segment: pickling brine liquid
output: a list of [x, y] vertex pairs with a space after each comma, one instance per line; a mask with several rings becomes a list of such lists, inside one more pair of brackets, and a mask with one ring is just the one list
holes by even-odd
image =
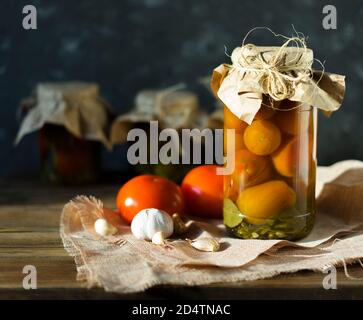
[[281, 239], [296, 240], [304, 237], [312, 230], [315, 214], [316, 143], [317, 110], [308, 105], [286, 100], [280, 102], [264, 100], [263, 105], [250, 125], [239, 119], [225, 106], [224, 111], [224, 153], [234, 165], [232, 171], [224, 177], [224, 222], [228, 230], [237, 237], [248, 239]]

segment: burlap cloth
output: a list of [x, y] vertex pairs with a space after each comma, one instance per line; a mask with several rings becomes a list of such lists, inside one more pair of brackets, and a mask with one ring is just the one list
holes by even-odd
[[[319, 167], [317, 174], [317, 202], [318, 210], [316, 223], [312, 232], [308, 237], [295, 243], [287, 241], [271, 240], [241, 240], [228, 237], [220, 221], [210, 222], [194, 222], [194, 226], [185, 237], [192, 238], [203, 236], [208, 233], [218, 238], [221, 243], [221, 251], [209, 253], [197, 251], [184, 241], [175, 240], [167, 247], [158, 246], [151, 243], [135, 239], [126, 225], [119, 225], [119, 234], [108, 238], [99, 238], [92, 231], [92, 223], [98, 217], [93, 203], [84, 203], [80, 206], [66, 205], [61, 216], [60, 233], [66, 250], [74, 257], [78, 272], [78, 280], [85, 280], [89, 286], [101, 286], [107, 291], [123, 293], [142, 291], [155, 285], [164, 284], [197, 285], [221, 282], [233, 282], [241, 280], [253, 280], [271, 277], [283, 273], [290, 273], [302, 270], [313, 270], [321, 273], [328, 265], [343, 266], [363, 258], [363, 162], [350, 160], [327, 167]], [[102, 202], [96, 205], [102, 207]]]

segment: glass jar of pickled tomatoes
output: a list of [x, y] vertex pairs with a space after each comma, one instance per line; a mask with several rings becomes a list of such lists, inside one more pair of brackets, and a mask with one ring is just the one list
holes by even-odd
[[247, 239], [282, 239], [295, 240], [305, 237], [311, 230], [314, 222], [315, 210], [316, 143], [317, 110], [301, 102], [294, 102], [289, 100], [275, 101], [264, 96], [263, 102], [261, 107], [250, 125], [236, 117], [228, 108], [224, 106], [224, 154], [228, 152], [233, 163], [232, 170], [224, 176], [224, 222], [228, 230], [235, 236]]
[[70, 185], [91, 183], [96, 181], [100, 175], [101, 159], [101, 147], [99, 142], [82, 139], [76, 137], [69, 132], [63, 126], [51, 124], [46, 124], [40, 129], [39, 136], [39, 146], [42, 176], [46, 180], [54, 183]]

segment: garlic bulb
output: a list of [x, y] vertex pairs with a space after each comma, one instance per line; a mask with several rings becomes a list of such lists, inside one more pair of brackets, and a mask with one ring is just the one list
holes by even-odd
[[106, 236], [115, 234], [117, 232], [117, 228], [116, 228], [105, 220], [106, 219], [100, 218], [96, 220], [94, 226], [95, 232], [103, 236]]
[[139, 239], [151, 241], [156, 233], [161, 233], [155, 237], [160, 237], [155, 242], [163, 242], [160, 240], [162, 236], [162, 240], [172, 235], [174, 229], [173, 222], [172, 218], [164, 211], [152, 208], [141, 210], [133, 219], [131, 225], [131, 230], [134, 236]]
[[188, 240], [189, 243], [196, 249], [202, 251], [210, 252], [214, 252], [219, 250], [220, 246], [219, 242], [216, 239], [212, 238], [199, 238], [201, 239], [192, 240]]

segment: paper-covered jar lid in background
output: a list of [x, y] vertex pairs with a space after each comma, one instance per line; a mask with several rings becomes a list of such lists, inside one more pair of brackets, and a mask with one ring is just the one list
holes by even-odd
[[135, 105], [129, 112], [119, 115], [114, 121], [111, 127], [110, 141], [113, 145], [123, 143], [127, 141], [127, 137], [129, 130], [141, 123], [148, 123], [151, 121], [157, 121], [161, 129], [169, 128], [177, 130], [185, 128], [196, 128], [217, 127], [223, 127], [223, 114], [217, 113], [209, 114], [201, 108], [197, 94], [185, 89], [185, 84], [178, 84], [171, 87], [160, 89], [150, 89], [142, 90], [135, 96]]
[[78, 82], [51, 82], [47, 83], [39, 83], [34, 90], [34, 105], [26, 115], [21, 124], [14, 144], [18, 144], [25, 135], [38, 130], [46, 123], [64, 126], [70, 133], [77, 137], [82, 139], [98, 141], [102, 143], [107, 147], [111, 147], [108, 138], [110, 107], [106, 101], [100, 97], [98, 85], [94, 83]]

